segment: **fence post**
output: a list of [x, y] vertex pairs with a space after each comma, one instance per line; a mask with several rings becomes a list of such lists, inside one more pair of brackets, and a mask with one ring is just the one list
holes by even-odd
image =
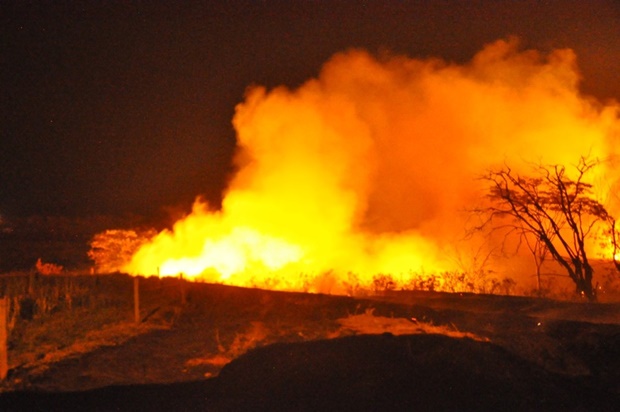
[[180, 284], [181, 300], [181, 304], [184, 305], [186, 304], [186, 288], [185, 281], [183, 275], [183, 273], [180, 273], [179, 276]]
[[140, 306], [139, 285], [139, 279], [136, 275], [134, 278], [133, 284], [134, 294], [134, 320], [136, 324], [140, 324]]
[[4, 380], [7, 376], [8, 372], [8, 346], [7, 342], [8, 338], [7, 324], [8, 304], [8, 300], [6, 296], [0, 298], [0, 380]]

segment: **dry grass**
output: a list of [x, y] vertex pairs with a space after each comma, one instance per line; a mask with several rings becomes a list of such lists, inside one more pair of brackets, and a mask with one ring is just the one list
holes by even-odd
[[37, 276], [30, 274], [16, 274], [0, 279], [0, 289], [9, 300], [8, 322], [9, 376], [0, 386], [0, 391], [9, 390], [20, 384], [22, 377], [26, 376], [30, 379], [46, 372], [51, 365], [69, 358], [77, 357], [102, 347], [121, 345], [136, 336], [156, 329], [169, 328], [174, 320], [162, 318], [162, 313], [170, 312], [171, 300], [167, 294], [176, 294], [177, 290], [165, 290], [158, 280], [143, 280], [141, 293], [143, 297], [141, 313], [147, 320], [136, 325], [133, 316], [133, 284], [131, 278], [117, 275], [99, 276]]
[[188, 367], [193, 367], [205, 365], [222, 367], [241, 355], [258, 346], [263, 345], [267, 342], [271, 334], [269, 330], [263, 322], [254, 321], [250, 323], [249, 327], [244, 331], [235, 334], [235, 338], [227, 348], [222, 344], [219, 337], [219, 330], [216, 329], [215, 336], [218, 346], [218, 353], [212, 354], [207, 354], [206, 356], [189, 359], [185, 364]]
[[[72, 309], [60, 311], [28, 321], [18, 320], [11, 336], [10, 360], [13, 371], [10, 377], [23, 379], [18, 388], [45, 390], [80, 390], [109, 385], [190, 381], [217, 375], [223, 366], [256, 348], [278, 343], [282, 344], [326, 340], [354, 335], [375, 334], [407, 335], [414, 334], [441, 335], [459, 339], [482, 341], [490, 339], [492, 343], [550, 370], [579, 375], [594, 367], [606, 373], [609, 360], [599, 366], [589, 361], [589, 350], [605, 352], [605, 336], [615, 337], [616, 325], [581, 324], [573, 331], [574, 322], [562, 322], [565, 315], [586, 311], [606, 319], [612, 312], [617, 314], [617, 306], [565, 304], [537, 299], [400, 292], [371, 299], [361, 299], [339, 296], [275, 292], [196, 283], [187, 284], [187, 303], [181, 306], [178, 279], [141, 281], [143, 323], [138, 326], [133, 321], [131, 278], [117, 278], [109, 285], [99, 284], [99, 300], [84, 306], [73, 305]], [[536, 315], [555, 308], [563, 309], [554, 322], [542, 320]], [[72, 358], [88, 359], [88, 363], [74, 362]], [[582, 352], [572, 353], [582, 346], [589, 349]], [[35, 379], [30, 379], [33, 372], [42, 374]], [[170, 329], [147, 333], [157, 328]]]
[[[375, 308], [368, 308], [363, 314], [351, 315], [336, 320], [339, 328], [332, 331], [326, 329], [321, 336], [314, 336], [314, 339], [305, 339], [303, 340], [326, 339], [332, 339], [353, 334], [379, 334], [390, 333], [394, 335], [419, 334], [437, 334], [457, 338], [468, 338], [479, 341], [488, 341], [488, 339], [471, 333], [458, 331], [455, 326], [437, 326], [427, 322], [420, 322], [413, 318], [392, 318], [374, 315]], [[222, 367], [252, 349], [278, 341], [279, 332], [270, 330], [263, 322], [253, 321], [243, 331], [236, 333], [232, 343], [225, 345], [220, 341], [219, 331], [214, 332], [218, 347], [218, 352], [200, 357], [189, 359], [184, 365], [188, 367], [193, 367], [205, 365]], [[297, 335], [304, 338], [303, 332]]]
[[12, 357], [12, 363], [19, 362], [23, 362], [11, 365], [14, 367], [19, 366], [28, 370], [31, 376], [40, 374], [46, 371], [51, 364], [70, 358], [77, 357], [84, 354], [105, 346], [114, 346], [121, 345], [130, 339], [141, 334], [157, 329], [167, 328], [166, 326], [152, 323], [145, 323], [137, 324], [127, 321], [118, 323], [106, 325], [100, 329], [87, 332], [85, 336], [77, 338], [73, 342], [66, 346], [51, 343], [46, 345], [40, 345], [37, 352], [22, 352], [21, 356]]
[[336, 321], [342, 326], [338, 332], [338, 336], [352, 332], [359, 334], [377, 334], [390, 333], [394, 335], [417, 334], [438, 334], [456, 338], [468, 338], [480, 341], [488, 341], [487, 338], [481, 337], [469, 332], [461, 332], [457, 330], [455, 326], [450, 327], [446, 326], [436, 326], [431, 323], [418, 321], [416, 318], [392, 318], [374, 315], [374, 308], [366, 309], [364, 314], [352, 315], [345, 318], [341, 318]]

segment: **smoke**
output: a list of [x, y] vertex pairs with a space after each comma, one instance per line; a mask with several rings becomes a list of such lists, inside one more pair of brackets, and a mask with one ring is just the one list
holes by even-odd
[[[458, 255], [471, 253], [462, 244], [468, 208], [479, 202], [485, 188], [477, 177], [490, 167], [507, 164], [517, 169], [529, 163], [575, 164], [581, 155], [607, 160], [618, 156], [618, 107], [614, 102], [604, 105], [580, 94], [576, 55], [566, 48], [545, 54], [532, 50], [521, 51], [515, 38], [489, 44], [466, 64], [458, 65], [438, 59], [421, 60], [387, 54], [377, 58], [362, 50], [352, 50], [335, 55], [323, 67], [318, 77], [293, 90], [281, 86], [270, 91], [258, 86], [249, 88], [232, 121], [239, 137], [235, 163], [238, 169], [225, 194], [221, 211], [211, 211], [199, 201], [191, 214], [142, 248], [125, 269], [132, 273], [192, 274], [236, 284], [260, 284], [274, 278], [280, 286], [298, 288], [305, 282], [316, 282], [320, 274], [330, 273], [339, 282], [350, 272], [367, 282], [377, 273], [389, 273], [404, 280], [413, 273], [453, 270]], [[611, 166], [603, 171], [608, 181], [618, 181]]]

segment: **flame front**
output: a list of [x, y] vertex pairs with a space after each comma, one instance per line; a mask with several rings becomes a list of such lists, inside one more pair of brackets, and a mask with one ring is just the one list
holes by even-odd
[[[387, 274], [404, 283], [417, 274], [454, 270], [467, 216], [461, 212], [478, 201], [485, 190], [475, 177], [491, 166], [508, 162], [517, 169], [529, 162], [572, 164], [583, 155], [610, 160], [619, 146], [617, 104], [603, 105], [580, 95], [574, 54], [569, 50], [557, 50], [545, 56], [533, 51], [519, 52], [516, 39], [491, 43], [464, 66], [436, 60], [418, 60], [397, 56], [377, 60], [364, 51], [354, 50], [334, 56], [324, 67], [320, 75], [293, 91], [283, 87], [268, 91], [261, 87], [250, 88], [244, 102], [237, 107], [233, 123], [237, 132], [238, 147], [235, 162], [238, 170], [224, 196], [221, 210], [210, 210], [207, 204], [197, 199], [192, 212], [141, 248], [123, 270], [133, 274], [183, 275], [237, 285], [320, 291], [338, 289], [353, 275], [360, 284], [369, 284], [377, 274]], [[607, 167], [606, 176], [617, 182], [617, 172]]]

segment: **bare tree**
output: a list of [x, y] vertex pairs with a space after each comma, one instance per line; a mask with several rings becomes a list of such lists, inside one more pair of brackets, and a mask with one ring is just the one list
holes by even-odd
[[496, 218], [507, 218], [512, 219], [513, 228], [519, 228], [522, 235], [531, 235], [541, 243], [532, 252], [541, 256], [543, 246], [553, 259], [565, 269], [576, 287], [576, 291], [592, 301], [596, 300], [596, 292], [592, 286], [593, 269], [586, 254], [586, 242], [597, 222], [609, 221], [609, 216], [604, 206], [594, 199], [592, 193], [592, 185], [585, 180], [586, 175], [599, 163], [582, 158], [575, 167], [575, 177], [571, 179], [567, 175], [566, 168], [561, 165], [544, 166], [540, 165], [535, 168], [533, 176], [521, 176], [507, 166], [497, 170], [492, 170], [482, 178], [490, 183], [489, 196], [492, 205], [483, 210], [488, 216], [487, 223]]
[[609, 216], [607, 220], [609, 225], [608, 230], [608, 235], [611, 243], [612, 249], [612, 259], [616, 268], [620, 273], [620, 230], [618, 227], [616, 219], [610, 216]]
[[[542, 275], [541, 271], [543, 265], [547, 258], [549, 251], [545, 244], [539, 237], [533, 236], [528, 236], [529, 230], [522, 223], [519, 227], [521, 234], [528, 249], [533, 256], [534, 262], [536, 268], [537, 290], [538, 295], [541, 296], [542, 290], [541, 279]], [[549, 236], [553, 236], [551, 232]]]

